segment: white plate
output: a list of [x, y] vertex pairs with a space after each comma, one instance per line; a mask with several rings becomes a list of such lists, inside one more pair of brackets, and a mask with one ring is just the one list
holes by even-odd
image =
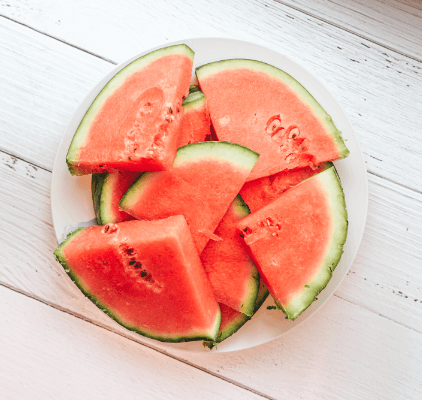
[[[285, 320], [281, 311], [268, 311], [266, 306], [274, 304], [271, 298], [267, 300], [256, 315], [249, 322], [230, 338], [218, 345], [218, 349], [212, 351], [225, 352], [244, 349], [259, 345], [275, 339], [299, 325], [311, 316], [330, 298], [346, 275], [354, 259], [361, 241], [367, 214], [368, 194], [366, 170], [362, 152], [352, 127], [346, 116], [336, 101], [324, 86], [302, 67], [279, 53], [259, 45], [237, 40], [217, 38], [197, 38], [164, 45], [185, 43], [195, 51], [194, 67], [213, 61], [231, 58], [248, 58], [266, 62], [287, 72], [300, 82], [316, 99], [332, 117], [338, 129], [342, 130], [350, 155], [345, 159], [335, 163], [344, 189], [349, 219], [349, 231], [342, 258], [335, 271], [332, 279], [313, 304], [295, 321]], [[67, 151], [75, 131], [86, 111], [101, 89], [115, 73], [138, 57], [156, 49], [155, 48], [136, 55], [117, 67], [103, 78], [91, 91], [76, 111], [65, 131], [58, 149], [53, 171], [51, 194], [52, 216], [57, 239], [60, 243], [69, 232], [81, 226], [95, 225], [95, 217], [92, 203], [90, 186], [91, 176], [77, 177], [71, 176], [65, 162]], [[201, 342], [194, 342], [178, 344], [163, 344], [140, 336], [141, 340], [151, 344], [193, 351], [210, 351], [204, 349]]]

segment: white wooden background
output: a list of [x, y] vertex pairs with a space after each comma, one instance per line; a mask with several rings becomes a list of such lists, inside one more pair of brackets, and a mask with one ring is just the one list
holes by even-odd
[[[418, 0], [189, 0], [177, 1], [153, 0], [0, 0], [0, 360], [0, 399], [140, 398], [145, 399], [239, 399], [422, 399], [422, 138], [422, 1]], [[351, 120], [362, 146], [369, 175], [369, 215], [363, 241], [350, 273], [331, 300], [315, 315], [291, 333], [259, 347], [229, 354], [194, 354], [143, 345], [137, 335], [126, 331], [101, 313], [69, 281], [51, 253], [57, 245], [52, 226], [49, 193], [53, 161], [60, 137], [75, 108], [97, 81], [116, 64], [148, 48], [179, 39], [201, 36], [231, 37], [254, 41], [280, 52], [304, 66], [327, 86]]]

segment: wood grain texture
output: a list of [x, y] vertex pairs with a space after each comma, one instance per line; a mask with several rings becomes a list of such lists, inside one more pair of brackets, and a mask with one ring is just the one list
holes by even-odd
[[134, 398], [151, 399], [233, 399], [237, 398], [257, 400], [263, 397], [180, 362], [91, 324], [59, 311], [0, 286], [0, 306], [2, 310], [2, 328], [0, 332], [0, 359], [4, 368], [0, 368], [1, 400], [30, 399], [105, 399]]
[[207, 369], [214, 371], [241, 382], [245, 381], [252, 387], [258, 388], [265, 393], [279, 399], [295, 399], [336, 400], [340, 399], [373, 400], [420, 399], [422, 395], [422, 384], [420, 377], [422, 367], [420, 361], [422, 355], [420, 334], [345, 301], [334, 296], [316, 315], [306, 321], [292, 332], [279, 339], [252, 349], [226, 355], [215, 353], [204, 359], [204, 355], [192, 354], [181, 356], [198, 365], [206, 365]]
[[422, 194], [396, 185], [376, 176], [370, 176], [369, 183], [369, 203], [367, 224], [359, 251], [346, 279], [336, 293], [340, 297], [366, 308], [377, 312], [391, 319], [422, 333]]
[[[416, 190], [420, 190], [419, 160], [422, 156], [422, 146], [418, 132], [422, 116], [422, 64], [276, 2], [265, 1], [220, 3], [218, 7], [204, 0], [183, 2], [170, 8], [164, 0], [153, 3], [126, 3], [125, 8], [112, 0], [96, 6], [94, 1], [88, 5], [76, 2], [61, 4], [44, 1], [30, 11], [17, 2], [26, 11], [12, 15], [64, 40], [116, 61], [123, 61], [126, 57], [151, 46], [188, 36], [222, 35], [250, 40], [266, 45], [286, 55], [303, 66], [324, 83], [345, 110], [356, 130], [364, 150], [368, 171]], [[7, 111], [0, 112], [0, 122], [4, 123], [5, 141], [1, 144], [5, 150], [51, 169], [58, 139], [72, 112], [102, 72], [112, 67], [104, 61], [2, 18], [0, 22], [7, 34], [1, 36], [0, 57], [10, 59], [0, 77], [10, 89], [1, 97]], [[40, 72], [33, 71], [32, 63], [22, 62], [28, 54], [39, 54], [33, 47], [41, 41], [48, 50], [50, 41], [54, 51], [45, 50], [36, 62], [46, 66]], [[23, 110], [9, 106], [9, 102], [20, 104], [34, 104], [42, 108], [38, 114], [39, 124], [30, 130], [34, 117], [28, 118]], [[23, 88], [47, 81], [51, 90], [25, 92]], [[156, 29], [165, 18], [175, 22]], [[40, 152], [38, 139], [49, 148]], [[31, 77], [20, 87], [21, 75]], [[56, 24], [58, 12], [61, 16], [60, 24]], [[49, 110], [49, 120], [44, 117]], [[91, 56], [91, 64], [85, 60]], [[56, 87], [63, 89], [57, 94]], [[41, 9], [43, 18], [38, 18]], [[84, 89], [81, 82], [86, 82]]]
[[5, 19], [0, 20], [0, 52], [1, 56], [0, 71], [0, 131], [1, 139], [0, 148], [10, 153], [26, 159], [44, 168], [51, 169], [61, 134], [75, 109], [90, 89], [113, 65], [55, 40], [29, 30]]
[[403, 54], [422, 60], [422, 2], [418, 0], [317, 0], [310, 1], [301, 0], [274, 0], [285, 4], [348, 30], [360, 36], [383, 45]]
[[[211, 354], [181, 353], [175, 350], [167, 351], [193, 365], [209, 371], [214, 374], [253, 388], [267, 397], [279, 399], [357, 399], [362, 400], [419, 399], [422, 394], [421, 373], [422, 335], [335, 297], [318, 314], [281, 339], [249, 350], [226, 354]], [[60, 398], [73, 398], [92, 389], [93, 398], [113, 398], [120, 391], [131, 394], [142, 390], [143, 398], [162, 398], [172, 389], [171, 398], [193, 395], [187, 398], [238, 398], [233, 396], [256, 398], [252, 393], [228, 386], [225, 382], [158, 354], [137, 343], [33, 300], [0, 286], [0, 302], [4, 327], [0, 331], [0, 356], [9, 368], [0, 368], [0, 379], [3, 399], [27, 398], [30, 390], [43, 395], [38, 398], [57, 398], [62, 390], [67, 389]]]

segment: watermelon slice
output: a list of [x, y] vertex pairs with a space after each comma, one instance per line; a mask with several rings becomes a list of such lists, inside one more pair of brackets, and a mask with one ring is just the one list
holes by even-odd
[[136, 171], [153, 171], [167, 169], [172, 165], [176, 153], [178, 140], [178, 131], [183, 111], [182, 105], [183, 97], [187, 94], [191, 77], [193, 52], [187, 45], [176, 45], [154, 51], [137, 59], [118, 72], [105, 86], [90, 106], [76, 131], [67, 155], [67, 162], [70, 172], [75, 175], [110, 172], [114, 169]]
[[[119, 210], [118, 204], [123, 196], [136, 179], [140, 176], [140, 172], [128, 171], [116, 171], [110, 173], [96, 174], [92, 174], [92, 192], [94, 208], [96, 215], [97, 224], [116, 223], [134, 219], [135, 218], [123, 211]], [[189, 143], [204, 141], [206, 136], [210, 134], [210, 121], [208, 111], [206, 105], [205, 97], [197, 86], [192, 86], [189, 94], [183, 103], [184, 113], [180, 129], [179, 143], [179, 147]]]
[[249, 207], [252, 212], [269, 203], [281, 194], [308, 178], [325, 170], [333, 165], [332, 163], [328, 162], [313, 168], [309, 167], [305, 167], [292, 170], [283, 171], [268, 177], [264, 177], [245, 183], [245, 184], [240, 191], [240, 194]]
[[183, 103], [184, 113], [179, 132], [179, 137], [178, 148], [188, 144], [205, 141], [207, 135], [210, 135], [210, 119], [207, 107], [206, 99], [204, 95], [197, 86], [191, 86], [190, 93]]
[[[246, 315], [231, 308], [223, 304], [219, 304], [222, 316], [221, 324], [217, 338], [214, 342], [212, 341], [204, 341], [203, 345], [211, 349], [219, 343], [231, 336], [239, 330], [245, 323], [251, 319], [251, 318]], [[268, 296], [269, 293], [262, 281], [261, 282], [258, 295], [256, 301], [255, 305], [254, 314], [257, 312]]]
[[281, 308], [288, 318], [294, 320], [313, 302], [321, 291], [328, 283], [342, 255], [348, 227], [346, 206], [340, 181], [333, 166], [289, 190], [264, 207], [259, 209], [241, 220], [236, 224], [263, 279], [277, 305]]
[[117, 170], [111, 173], [97, 174], [93, 174], [91, 185], [92, 195], [97, 224], [101, 225], [109, 223], [115, 223], [122, 222], [134, 219], [131, 215], [119, 210], [118, 205], [121, 199], [126, 192], [136, 179], [140, 176], [141, 172], [127, 171], [119, 171]]
[[162, 341], [177, 342], [196, 340], [215, 340], [221, 322], [221, 314], [201, 263], [184, 217], [180, 215], [157, 221], [131, 221], [79, 229], [72, 233], [68, 237], [55, 251], [56, 257], [72, 280], [90, 300], [109, 316], [128, 329], [148, 337]]
[[223, 240], [209, 241], [201, 255], [201, 260], [211, 284], [217, 301], [249, 316], [253, 315], [260, 282], [258, 271], [247, 253], [235, 227], [235, 222], [246, 216], [250, 213], [248, 206], [243, 202], [242, 198], [238, 195], [230, 206], [214, 233]]
[[345, 157], [349, 154], [341, 135], [335, 126], [331, 118], [309, 92], [292, 77], [280, 69], [259, 61], [240, 59], [232, 59], [207, 64], [196, 69], [200, 87], [206, 96], [212, 123], [219, 140], [228, 141], [241, 144], [259, 153], [261, 156], [249, 177], [248, 181], [271, 175], [283, 170], [315, 165]]
[[257, 154], [245, 147], [235, 144], [223, 142], [204, 142], [187, 145], [179, 149], [172, 169], [168, 171], [145, 173], [136, 181], [120, 201], [120, 208], [138, 219], [158, 219], [180, 214], [185, 216], [190, 228], [199, 253], [201, 253], [210, 238], [219, 239], [213, 232], [216, 228], [247, 178], [258, 158]]

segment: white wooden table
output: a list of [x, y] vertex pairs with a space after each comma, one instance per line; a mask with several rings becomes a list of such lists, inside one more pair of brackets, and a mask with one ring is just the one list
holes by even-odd
[[[221, 398], [228, 399], [422, 399], [422, 173], [422, 0], [217, 0], [149, 1], [83, 0], [0, 0], [0, 351], [0, 399], [74, 399], [78, 398], [201, 399]], [[92, 305], [68, 279], [52, 253], [57, 244], [52, 227], [49, 190], [55, 153], [66, 123], [92, 86], [118, 63], [150, 47], [185, 38], [208, 36], [239, 38], [268, 46], [302, 65], [327, 86], [351, 120], [363, 148], [369, 179], [369, 213], [363, 241], [351, 270], [337, 292], [321, 310], [294, 331], [267, 344], [244, 351], [225, 354], [194, 354], [144, 345], [140, 337], [121, 328]]]

